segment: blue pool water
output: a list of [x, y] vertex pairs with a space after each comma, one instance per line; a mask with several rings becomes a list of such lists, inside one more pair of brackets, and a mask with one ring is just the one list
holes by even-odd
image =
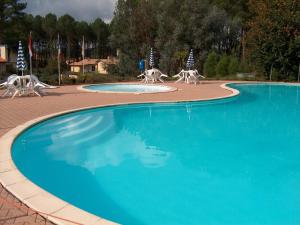
[[100, 108], [78, 112], [54, 118], [38, 124], [25, 131], [13, 143], [13, 159], [23, 174], [41, 187], [63, 199], [83, 209], [100, 216], [123, 224], [134, 225], [202, 225], [300, 225], [300, 87], [275, 85], [231, 85], [242, 93], [238, 96], [230, 99], [205, 102], [162, 104], [145, 104]]
[[162, 92], [171, 91], [172, 89], [171, 87], [160, 85], [156, 85], [138, 84], [101, 84], [97, 85], [89, 85], [82, 87], [85, 89], [92, 91], [114, 92], [120, 92], [139, 93], [149, 93]]

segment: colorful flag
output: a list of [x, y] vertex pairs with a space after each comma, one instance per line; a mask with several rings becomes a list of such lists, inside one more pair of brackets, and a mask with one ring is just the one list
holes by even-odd
[[32, 33], [30, 32], [28, 44], [28, 48], [30, 57], [32, 57], [33, 53], [32, 52]]

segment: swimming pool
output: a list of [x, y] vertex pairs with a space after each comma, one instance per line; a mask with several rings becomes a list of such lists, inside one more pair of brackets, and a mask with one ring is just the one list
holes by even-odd
[[165, 104], [144, 104], [98, 108], [65, 115], [42, 122], [26, 130], [14, 141], [12, 154], [14, 161], [21, 172], [35, 183], [59, 197], [85, 210], [108, 219], [124, 224], [275, 224], [300, 224], [300, 93], [299, 86], [267, 85], [230, 85], [240, 90], [241, 94], [230, 99], [213, 101]]
[[145, 84], [96, 84], [94, 85], [86, 85], [81, 87], [81, 89], [88, 91], [99, 92], [106, 92], [127, 93], [135, 93], [139, 94], [144, 93], [151, 93], [168, 92], [177, 90], [176, 88], [163, 85]]

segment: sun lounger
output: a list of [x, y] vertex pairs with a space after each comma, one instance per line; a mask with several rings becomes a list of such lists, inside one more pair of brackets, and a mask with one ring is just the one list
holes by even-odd
[[155, 68], [147, 70], [146, 71], [138, 76], [138, 78], [143, 77], [142, 82], [147, 83], [154, 83], [159, 81], [163, 83], [164, 83], [163, 77], [164, 78], [168, 77], [168, 75], [164, 74], [159, 70]]

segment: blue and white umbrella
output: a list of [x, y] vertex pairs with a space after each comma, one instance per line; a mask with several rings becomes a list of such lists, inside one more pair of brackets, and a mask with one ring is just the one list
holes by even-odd
[[25, 69], [26, 69], [26, 65], [23, 49], [21, 41], [19, 41], [18, 51], [17, 60], [17, 64], [16, 66], [19, 71], [22, 71], [22, 76]]
[[187, 62], [186, 66], [189, 70], [193, 68], [195, 63], [194, 61], [193, 50], [194, 49], [191, 49]]
[[155, 64], [154, 60], [153, 49], [151, 48], [150, 52], [149, 65], [152, 69], [153, 68]]

